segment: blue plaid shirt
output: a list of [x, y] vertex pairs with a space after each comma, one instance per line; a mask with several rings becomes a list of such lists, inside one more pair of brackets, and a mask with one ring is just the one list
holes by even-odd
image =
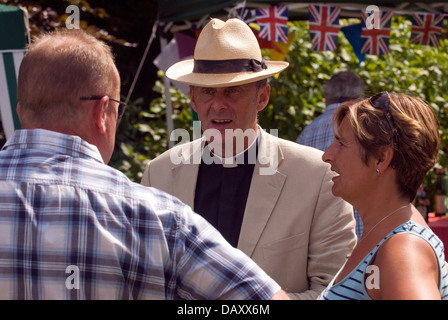
[[[307, 125], [299, 135], [296, 140], [297, 143], [304, 145], [313, 147], [322, 151], [324, 151], [333, 143], [334, 139], [334, 135], [333, 131], [332, 122], [333, 115], [336, 110], [342, 103], [334, 103], [326, 106], [325, 112], [314, 119], [311, 123]], [[362, 234], [363, 230], [363, 223], [359, 215], [355, 209], [354, 214], [356, 222], [356, 233], [358, 238], [360, 238]]]
[[327, 106], [324, 113], [315, 118], [311, 123], [306, 126], [297, 138], [296, 142], [300, 144], [313, 147], [320, 150], [324, 151], [331, 145], [334, 140], [334, 135], [332, 127], [332, 120], [333, 114], [336, 110], [342, 103], [335, 103]]
[[104, 164], [97, 149], [80, 138], [44, 130], [17, 130], [5, 145], [0, 154], [0, 299], [268, 299], [281, 288], [242, 252], [230, 246], [214, 228], [177, 199], [154, 188], [147, 188], [132, 182], [118, 171]]

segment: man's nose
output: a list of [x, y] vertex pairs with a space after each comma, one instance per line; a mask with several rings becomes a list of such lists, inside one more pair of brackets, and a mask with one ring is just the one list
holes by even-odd
[[218, 111], [223, 109], [227, 109], [228, 107], [227, 100], [224, 93], [222, 91], [218, 90], [215, 95], [212, 102], [212, 106], [214, 109]]

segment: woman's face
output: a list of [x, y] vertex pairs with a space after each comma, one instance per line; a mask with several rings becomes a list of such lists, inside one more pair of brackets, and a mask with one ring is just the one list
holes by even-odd
[[333, 183], [332, 191], [335, 196], [341, 197], [348, 202], [353, 204], [357, 198], [366, 194], [369, 190], [371, 186], [371, 180], [370, 175], [375, 174], [375, 169], [373, 165], [367, 165], [362, 161], [361, 152], [361, 146], [352, 129], [349, 121], [346, 115], [341, 123], [338, 132], [335, 136], [335, 141], [329, 147], [322, 156], [322, 160], [330, 164], [331, 170], [338, 174], [333, 179]]

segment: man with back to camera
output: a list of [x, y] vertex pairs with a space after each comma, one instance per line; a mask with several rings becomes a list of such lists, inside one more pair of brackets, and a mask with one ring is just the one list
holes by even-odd
[[194, 58], [177, 63], [167, 70], [166, 77], [190, 85], [191, 106], [198, 114], [204, 137], [173, 148], [151, 161], [146, 167], [142, 180], [142, 184], [159, 188], [178, 197], [213, 224], [231, 244], [238, 247], [255, 261], [288, 292], [291, 298], [302, 299], [315, 299], [326, 286], [343, 263], [355, 244], [354, 221], [352, 207], [342, 200], [333, 196], [331, 192], [333, 174], [329, 166], [321, 164], [321, 151], [281, 139], [262, 130], [257, 123], [257, 115], [269, 102], [270, 87], [266, 79], [285, 69], [289, 63], [277, 61], [264, 61], [257, 41], [251, 29], [243, 22], [237, 19], [230, 19], [225, 22], [218, 19], [212, 19], [201, 32], [195, 48]]
[[324, 96], [326, 107], [325, 112], [317, 117], [309, 124], [305, 127], [299, 135], [296, 140], [297, 143], [316, 148], [320, 150], [325, 151], [334, 140], [334, 135], [331, 122], [334, 111], [344, 102], [364, 97], [365, 84], [363, 80], [355, 73], [351, 71], [342, 71], [333, 75], [324, 85]]
[[81, 30], [60, 30], [39, 36], [31, 45], [20, 66], [18, 82], [18, 113], [23, 129], [15, 131], [0, 152], [0, 275], [0, 299], [252, 299], [287, 298], [280, 287], [243, 253], [229, 245], [210, 224], [177, 199], [154, 188], [147, 188], [132, 182], [123, 174], [107, 165], [113, 152], [117, 125], [124, 111], [124, 104], [118, 100], [120, 95], [120, 79], [110, 47]]

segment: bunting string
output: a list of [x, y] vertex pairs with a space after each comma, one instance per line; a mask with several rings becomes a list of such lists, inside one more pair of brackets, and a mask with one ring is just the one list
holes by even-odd
[[[364, 59], [366, 54], [375, 55], [387, 55], [389, 51], [389, 42], [391, 30], [391, 20], [394, 15], [402, 15], [392, 10], [380, 10], [375, 6], [369, 6], [364, 10], [359, 10], [359, 18], [361, 22], [347, 26], [340, 26], [341, 7], [319, 4], [308, 4], [309, 32], [313, 51], [336, 51], [338, 44], [339, 31], [342, 32], [353, 48], [360, 64]], [[288, 5], [279, 5], [258, 9], [252, 9], [246, 8], [246, 0], [232, 8], [228, 9], [229, 17], [236, 17], [247, 23], [252, 29], [259, 42], [261, 48], [270, 49], [272, 57], [276, 60], [284, 60], [288, 51], [288, 47], [294, 37], [288, 34]], [[443, 21], [447, 15], [443, 13], [414, 12], [405, 14], [411, 20], [411, 30], [410, 43], [438, 47], [442, 32]], [[195, 37], [185, 36], [178, 32], [170, 43], [154, 61], [155, 65], [164, 70], [170, 65], [184, 58], [192, 57], [197, 37], [200, 33], [200, 29], [194, 31]], [[173, 47], [177, 47], [178, 51], [173, 55]]]
[[[391, 20], [394, 15], [394, 10], [367, 10], [358, 12], [362, 24], [345, 27], [341, 27], [339, 23], [341, 7], [318, 4], [308, 4], [309, 31], [313, 50], [318, 51], [335, 51], [337, 47], [339, 30], [343, 32], [345, 36], [350, 35], [349, 43], [361, 43], [360, 54], [387, 55], [389, 51], [389, 43], [391, 28]], [[255, 21], [261, 26], [257, 38], [270, 42], [279, 42], [288, 43], [287, 26], [287, 5], [283, 5], [260, 9], [256, 9]], [[410, 14], [412, 25], [410, 43], [438, 47], [441, 36], [443, 21], [447, 14], [441, 13], [435, 13], [418, 12]], [[253, 17], [246, 9], [246, 15]]]

